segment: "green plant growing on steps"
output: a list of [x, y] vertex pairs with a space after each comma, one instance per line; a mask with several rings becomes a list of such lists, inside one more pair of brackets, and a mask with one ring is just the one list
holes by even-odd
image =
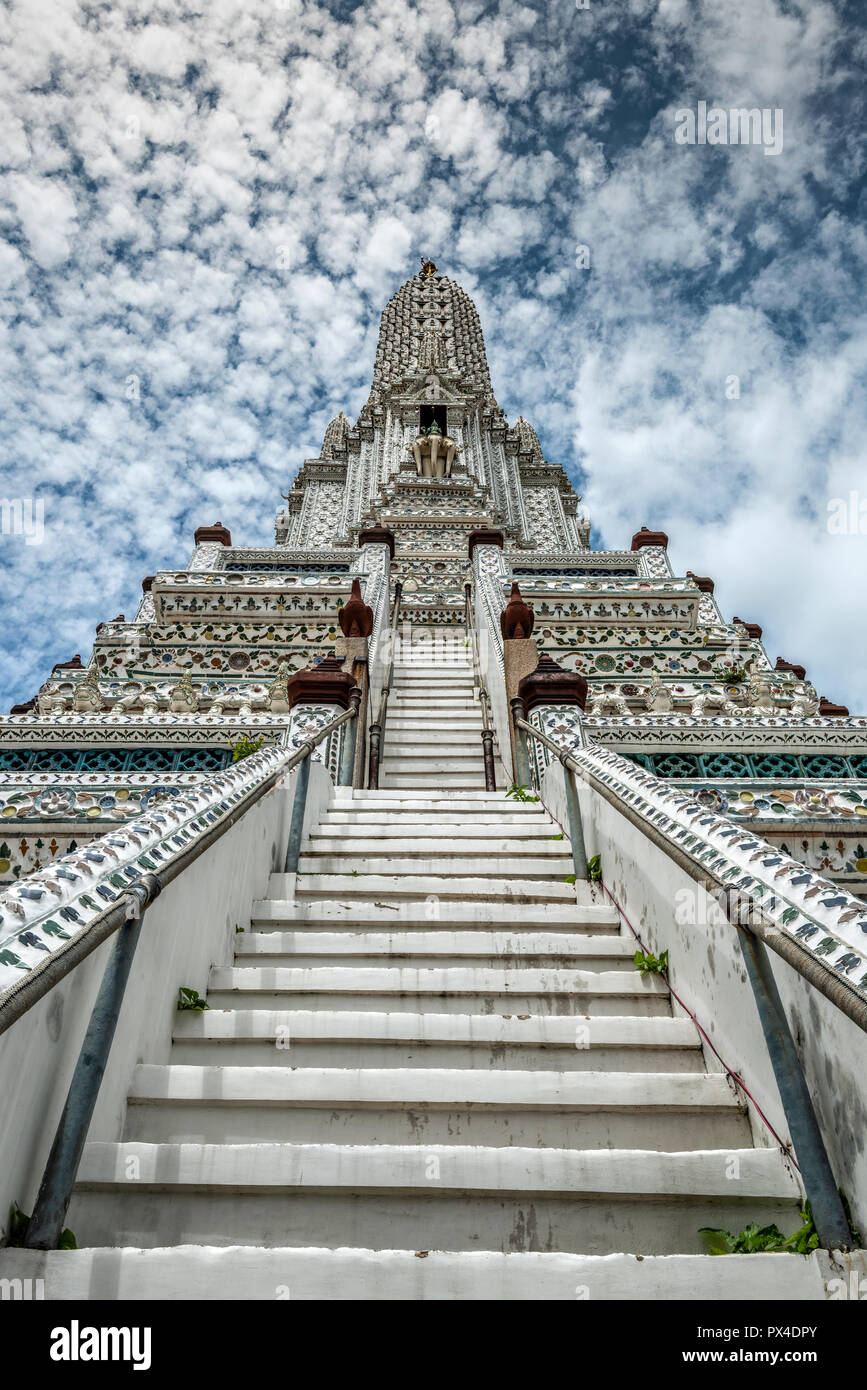
[[[28, 1229], [31, 1218], [23, 1212], [14, 1200], [9, 1209], [7, 1228], [7, 1246], [15, 1248], [24, 1248]], [[78, 1249], [77, 1240], [71, 1229], [65, 1228], [60, 1235], [57, 1250]]]
[[507, 799], [510, 798], [520, 802], [538, 802], [540, 798], [536, 795], [531, 793], [528, 787], [514, 782], [505, 794]]
[[637, 949], [633, 957], [635, 966], [643, 977], [649, 974], [656, 974], [667, 975], [669, 967], [669, 953], [667, 949], [658, 956]]
[[197, 993], [194, 989], [186, 987], [179, 987], [177, 1009], [180, 1011], [201, 1011], [208, 1010], [210, 1007], [204, 998]]
[[810, 1204], [807, 1200], [800, 1212], [803, 1225], [787, 1238], [775, 1224], [759, 1228], [756, 1223], [750, 1223], [736, 1236], [729, 1231], [707, 1227], [700, 1228], [699, 1233], [708, 1253], [712, 1255], [741, 1254], [774, 1251], [807, 1255], [818, 1248], [819, 1238], [814, 1225]]
[[232, 763], [235, 763], [258, 752], [262, 747], [264, 743], [264, 736], [257, 739], [250, 739], [245, 736], [241, 736], [234, 743], [230, 742], [230, 746], [232, 750]]
[[600, 882], [602, 878], [601, 856], [598, 853], [588, 860], [588, 878], [590, 882]]

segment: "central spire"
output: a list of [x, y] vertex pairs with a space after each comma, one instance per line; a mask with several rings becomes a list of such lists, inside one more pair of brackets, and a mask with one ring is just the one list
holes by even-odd
[[434, 262], [423, 256], [420, 270], [395, 293], [384, 309], [381, 320], [370, 400], [369, 405], [380, 403], [392, 392], [432, 370], [448, 374], [461, 391], [486, 404], [495, 405], [479, 314], [468, 294], [454, 281], [439, 273]]

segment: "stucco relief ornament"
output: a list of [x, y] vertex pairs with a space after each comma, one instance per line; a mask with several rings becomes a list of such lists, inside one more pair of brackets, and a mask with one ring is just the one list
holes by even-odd
[[198, 699], [192, 683], [192, 677], [190, 671], [185, 671], [171, 694], [169, 707], [172, 712], [185, 713], [196, 713], [198, 709]]
[[668, 688], [660, 678], [656, 675], [645, 694], [645, 706], [648, 711], [655, 712], [671, 712], [673, 704]]
[[767, 713], [775, 713], [776, 707], [771, 684], [766, 674], [759, 669], [753, 660], [748, 667], [749, 681], [747, 692], [747, 703], [754, 710]]
[[286, 508], [282, 508], [277, 514], [275, 520], [275, 544], [282, 545], [286, 543], [291, 523], [291, 518]]
[[94, 663], [88, 669], [84, 682], [76, 688], [74, 699], [74, 707], [76, 711], [87, 712], [100, 710], [102, 706], [102, 699], [99, 686], [98, 669]]
[[273, 681], [269, 684], [266, 700], [267, 707], [274, 713], [284, 714], [289, 712], [289, 706], [286, 687], [289, 675], [288, 663], [281, 661], [278, 666]]
[[591, 713], [595, 716], [627, 716], [629, 712], [629, 707], [626, 699], [618, 689], [611, 691], [598, 691], [593, 694]]
[[813, 717], [817, 714], [819, 706], [819, 699], [815, 688], [810, 681], [799, 682], [795, 692], [792, 710], [793, 717], [808, 718]]
[[729, 700], [724, 691], [718, 690], [705, 690], [698, 693], [692, 701], [691, 710], [692, 715], [717, 717], [737, 715], [743, 712], [740, 706]]

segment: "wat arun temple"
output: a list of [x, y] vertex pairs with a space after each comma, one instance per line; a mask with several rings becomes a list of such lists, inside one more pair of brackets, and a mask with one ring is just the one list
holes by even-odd
[[[479, 314], [468, 293], [427, 259], [383, 309], [369, 397], [356, 420], [340, 412], [281, 498], [271, 547], [246, 547], [227, 516], [196, 529], [190, 558], [143, 578], [136, 610], [99, 623], [91, 653], [66, 654], [0, 726], [0, 1079], [17, 1122], [0, 1150], [3, 1210], [13, 1204], [0, 1276], [44, 1281], [45, 1298], [275, 1298], [381, 1298], [822, 1299], [864, 1267], [856, 1232], [867, 1224], [867, 1043], [867, 718], [834, 703], [804, 652], [769, 653], [757, 618], [724, 614], [707, 573], [675, 573], [655, 518], [638, 516], [628, 549], [600, 550], [564, 464], [547, 459], [530, 420], [509, 420], [495, 398]], [[123, 976], [102, 1086], [71, 1138], [81, 1064], [118, 969]], [[711, 1244], [754, 1223], [807, 1241], [716, 1259]], [[131, 922], [141, 935], [134, 963], [116, 964]], [[73, 1231], [78, 1250], [56, 1250], [60, 1223]]]

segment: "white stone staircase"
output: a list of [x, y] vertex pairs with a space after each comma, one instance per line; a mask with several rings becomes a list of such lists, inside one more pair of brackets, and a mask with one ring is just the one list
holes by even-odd
[[[274, 874], [271, 897], [254, 904], [252, 930], [239, 936], [235, 964], [211, 971], [208, 1013], [178, 1014], [171, 1062], [137, 1067], [122, 1141], [87, 1146], [68, 1220], [82, 1247], [119, 1247], [112, 1276], [123, 1297], [161, 1297], [188, 1278], [202, 1297], [315, 1298], [766, 1297], [822, 1297], [815, 1268], [796, 1256], [701, 1256], [698, 1227], [777, 1222], [788, 1231], [797, 1225], [798, 1184], [775, 1150], [752, 1148], [747, 1115], [723, 1074], [707, 1074], [694, 1025], [673, 1015], [664, 982], [637, 974], [615, 912], [588, 885], [572, 886], [569, 846], [542, 806], [479, 790], [475, 789], [437, 785], [444, 773], [412, 773], [429, 785], [336, 792], [321, 822], [304, 842], [294, 901], [284, 897], [288, 880]], [[443, 723], [439, 707], [417, 756], [429, 758]]]
[[482, 727], [480, 705], [474, 696], [472, 652], [462, 635], [438, 650], [435, 659], [423, 652], [417, 656], [400, 651], [395, 660], [393, 685], [390, 694], [380, 780], [381, 788], [484, 788], [484, 769], [481, 737]]

